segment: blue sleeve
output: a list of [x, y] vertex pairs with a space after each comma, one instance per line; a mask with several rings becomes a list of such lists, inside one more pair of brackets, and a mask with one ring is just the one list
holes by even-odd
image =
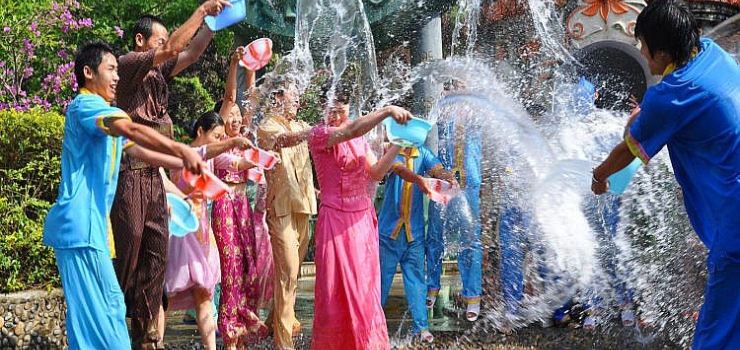
[[131, 119], [123, 110], [116, 107], [109, 106], [103, 99], [98, 96], [91, 96], [89, 97], [83, 97], [79, 104], [68, 114], [74, 116], [79, 124], [86, 133], [91, 136], [101, 136], [112, 135], [109, 128], [111, 120], [120, 119]]
[[[649, 89], [640, 107], [641, 111], [634, 122], [629, 128], [629, 132], [626, 137], [626, 141], [632, 153], [646, 163], [662, 149], [668, 142], [683, 126], [686, 119], [670, 110], [671, 104], [676, 103], [674, 98], [667, 93], [661, 93], [655, 89]], [[667, 105], [664, 101], [670, 101]]]
[[425, 146], [419, 147], [419, 149], [422, 160], [421, 174], [431, 174], [435, 170], [442, 167], [440, 160], [434, 154], [430, 149]]

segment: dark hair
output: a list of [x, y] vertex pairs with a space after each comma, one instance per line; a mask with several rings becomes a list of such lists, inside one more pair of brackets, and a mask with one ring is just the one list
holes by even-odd
[[104, 55], [108, 53], [113, 54], [115, 50], [108, 44], [101, 41], [87, 43], [80, 49], [78, 51], [75, 58], [75, 75], [79, 88], [85, 87], [84, 67], [87, 66], [91, 68], [93, 72], [97, 74], [98, 68]]
[[680, 65], [689, 61], [694, 49], [700, 49], [700, 31], [694, 16], [685, 2], [677, 0], [652, 0], [637, 17], [635, 29], [635, 37], [643, 40], [647, 45], [651, 56], [655, 55], [657, 51], [664, 51], [670, 55], [674, 63]]
[[197, 138], [197, 131], [200, 127], [206, 132], [212, 131], [215, 127], [224, 125], [224, 121], [217, 112], [212, 111], [208, 111], [203, 114], [194, 122], [190, 128], [189, 132], [189, 136], [193, 139]]
[[216, 114], [220, 113], [220, 111], [223, 105], [223, 99], [222, 99], [218, 101], [217, 101], [214, 106], [213, 108], [213, 112], [218, 113]]
[[[343, 104], [348, 104], [350, 100], [351, 93], [352, 93], [351, 89], [344, 81], [339, 80], [334, 87], [334, 101]], [[322, 89], [320, 97], [320, 104], [325, 105], [330, 102], [329, 99], [329, 93], [332, 88], [332, 81], [328, 80], [322, 85]]]
[[157, 23], [165, 27], [166, 27], [164, 21], [160, 18], [153, 15], [143, 15], [138, 19], [134, 25], [132, 32], [132, 39], [133, 47], [136, 48], [136, 35], [141, 33], [145, 40], [147, 40], [151, 37], [153, 24]]

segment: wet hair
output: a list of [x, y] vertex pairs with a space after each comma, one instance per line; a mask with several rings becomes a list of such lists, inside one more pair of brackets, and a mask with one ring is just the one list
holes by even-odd
[[152, 15], [143, 15], [138, 19], [134, 25], [132, 32], [133, 37], [132, 38], [133, 47], [136, 47], [136, 35], [141, 34], [146, 41], [151, 37], [152, 33], [152, 27], [156, 22], [166, 28], [164, 21], [160, 18], [156, 16]]
[[[334, 101], [343, 104], [348, 104], [350, 101], [350, 97], [352, 92], [351, 89], [344, 81], [340, 80], [336, 84], [334, 88]], [[330, 102], [329, 99], [329, 93], [332, 87], [332, 82], [333, 81], [329, 80], [323, 84], [321, 90], [320, 101], [321, 105], [325, 105]]]
[[694, 16], [685, 2], [678, 0], [654, 0], [647, 5], [637, 17], [635, 29], [635, 37], [643, 40], [647, 44], [651, 57], [659, 51], [663, 51], [669, 54], [674, 62], [680, 65], [690, 60], [694, 48], [700, 49], [700, 31]]
[[99, 66], [104, 55], [108, 53], [114, 54], [114, 49], [107, 43], [100, 41], [96, 41], [85, 44], [81, 49], [78, 50], [75, 59], [75, 66], [74, 71], [79, 88], [85, 87], [84, 67], [87, 66], [91, 68], [93, 72], [97, 74]]
[[206, 132], [212, 131], [215, 127], [224, 125], [224, 121], [217, 112], [212, 111], [208, 111], [200, 116], [189, 128], [189, 135], [191, 139], [197, 138], [197, 131], [200, 127]]

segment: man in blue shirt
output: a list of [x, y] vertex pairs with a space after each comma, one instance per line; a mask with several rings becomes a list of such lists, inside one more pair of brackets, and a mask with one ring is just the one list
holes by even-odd
[[[114, 272], [107, 240], [110, 228], [108, 217], [115, 193], [121, 156], [123, 151], [161, 166], [186, 168], [199, 174], [204, 165], [199, 155], [186, 146], [167, 139], [148, 127], [133, 123], [123, 111], [108, 104], [114, 97], [118, 81], [117, 62], [110, 46], [104, 43], [90, 43], [81, 48], [75, 59], [75, 73], [81, 92], [71, 103], [66, 114], [61, 165], [61, 179], [57, 201], [48, 212], [44, 228], [44, 244], [54, 248], [67, 306], [66, 322], [70, 349], [131, 349], [125, 321], [125, 303]], [[157, 152], [163, 152], [180, 158], [169, 156]]]
[[[477, 320], [480, 310], [480, 297], [482, 289], [482, 245], [480, 239], [481, 230], [479, 201], [482, 178], [481, 170], [482, 148], [480, 127], [476, 127], [474, 117], [466, 120], [461, 116], [438, 121], [439, 132], [439, 157], [445, 169], [455, 177], [466, 198], [455, 198], [449, 204], [443, 221], [442, 215], [443, 207], [438, 203], [429, 203], [429, 226], [426, 239], [427, 271], [427, 307], [432, 309], [441, 286], [442, 256], [444, 249], [443, 231], [460, 232], [460, 251], [457, 258], [463, 288], [461, 293], [467, 304], [466, 317], [469, 321]], [[469, 210], [465, 208], [467, 202]]]
[[424, 175], [454, 182], [453, 178], [443, 168], [439, 160], [426, 146], [419, 147], [405, 148], [400, 152], [391, 168], [386, 182], [383, 202], [379, 216], [380, 255], [381, 271], [381, 301], [384, 306], [396, 271], [397, 264], [401, 264], [402, 273], [407, 300], [413, 319], [413, 332], [420, 335], [423, 341], [432, 342], [434, 338], [429, 330], [425, 305], [426, 286], [424, 275], [425, 252], [424, 247], [425, 222], [424, 211], [424, 193], [430, 192]]
[[708, 261], [709, 275], [704, 299], [694, 336], [693, 349], [726, 349], [740, 347], [740, 334], [735, 325], [740, 316], [740, 214], [740, 69], [732, 57], [709, 39], [700, 39], [696, 21], [685, 3], [673, 0], [652, 1], [638, 16], [635, 33], [641, 44], [641, 52], [647, 60], [651, 73], [664, 75], [662, 81], [648, 89], [640, 106], [641, 110], [628, 125], [624, 141], [617, 145], [603, 163], [594, 169], [591, 187], [594, 193], [602, 195], [608, 188], [607, 177], [628, 165], [636, 156], [646, 163], [667, 145], [677, 182], [681, 185], [686, 209], [693, 228], [709, 250]]

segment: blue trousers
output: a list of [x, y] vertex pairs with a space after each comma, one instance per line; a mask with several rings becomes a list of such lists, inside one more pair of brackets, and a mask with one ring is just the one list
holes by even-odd
[[[603, 196], [595, 197], [588, 201], [585, 213], [596, 235], [596, 239], [598, 246], [598, 254], [601, 265], [610, 280], [609, 282], [614, 290], [616, 301], [621, 305], [631, 303], [633, 298], [632, 291], [627, 288], [626, 280], [625, 276], [620, 276], [618, 272], [618, 250], [614, 241], [617, 234], [617, 230], [619, 221], [619, 208], [620, 204], [619, 199], [616, 195], [608, 194]], [[599, 295], [599, 291], [589, 290], [586, 297], [587, 301], [587, 308], [593, 306], [598, 307], [602, 299]]]
[[[457, 257], [459, 269], [463, 286], [462, 295], [469, 304], [480, 303], [482, 270], [482, 245], [480, 239], [481, 232], [479, 198], [480, 186], [466, 187], [464, 191], [465, 198], [458, 196], [452, 199], [448, 204], [444, 220], [442, 218], [442, 204], [430, 202], [429, 211], [429, 221], [425, 245], [427, 261], [427, 290], [429, 295], [436, 295], [441, 287], [440, 282], [442, 267], [442, 255], [444, 251], [444, 244], [443, 231], [459, 233], [460, 238], [461, 250]], [[470, 218], [464, 217], [463, 213], [468, 212], [463, 207], [466, 199], [469, 206]]]
[[55, 249], [57, 264], [62, 282], [64, 295], [67, 306], [66, 325], [70, 350], [83, 349], [112, 349], [131, 350], [131, 344], [125, 319], [126, 309], [123, 294], [118, 283], [109, 252], [90, 248], [73, 248], [69, 249]]
[[740, 318], [740, 271], [740, 262], [725, 256], [722, 250], [718, 248], [710, 251], [707, 264], [709, 273], [703, 304], [700, 310], [698, 322], [695, 330], [692, 349], [696, 350], [713, 349], [736, 349], [740, 347], [740, 331], [737, 327], [737, 323]]
[[425, 303], [426, 289], [424, 277], [424, 241], [419, 239], [408, 243], [405, 232], [400, 232], [396, 240], [386, 236], [380, 236], [380, 245], [379, 249], [381, 269], [381, 304], [385, 305], [398, 264], [400, 263], [407, 302], [413, 319], [413, 330], [415, 334], [429, 328]]
[[531, 222], [531, 218], [530, 214], [515, 206], [507, 207], [505, 206], [502, 210], [500, 219], [499, 234], [501, 257], [501, 287], [504, 304], [507, 312], [511, 314], [517, 314], [523, 295], [523, 265], [525, 254], [525, 248], [529, 243], [528, 232]]

